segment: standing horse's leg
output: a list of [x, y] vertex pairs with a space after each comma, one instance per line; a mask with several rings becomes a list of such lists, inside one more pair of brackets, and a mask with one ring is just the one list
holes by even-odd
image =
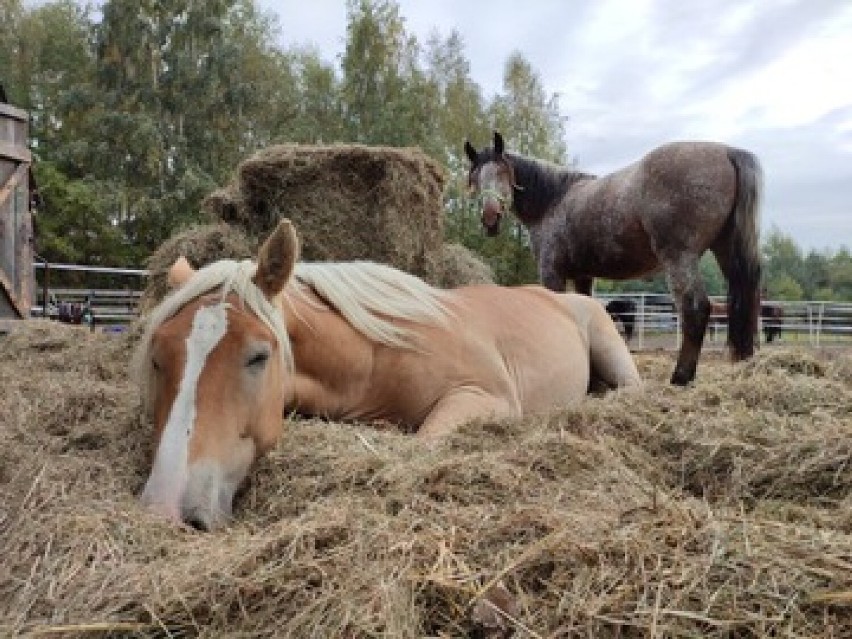
[[582, 276], [573, 278], [574, 289], [576, 293], [588, 296], [592, 296], [593, 285], [594, 281], [593, 277]]
[[682, 340], [676, 366], [671, 379], [672, 384], [685, 385], [694, 379], [711, 308], [700, 273], [698, 259], [684, 259], [677, 263], [666, 265], [666, 277], [680, 315], [682, 326]]

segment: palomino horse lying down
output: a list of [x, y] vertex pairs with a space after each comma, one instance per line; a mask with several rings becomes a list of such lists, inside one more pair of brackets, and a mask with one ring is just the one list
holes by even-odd
[[142, 496], [145, 502], [169, 517], [207, 530], [228, 521], [234, 493], [255, 460], [275, 445], [281, 434], [284, 411], [341, 419], [386, 420], [424, 436], [440, 435], [471, 419], [516, 417], [569, 404], [586, 394], [592, 370], [610, 386], [638, 385], [639, 375], [630, 354], [608, 314], [598, 302], [585, 296], [555, 294], [537, 286], [514, 288], [478, 286], [446, 291], [435, 289], [419, 279], [389, 267], [366, 262], [297, 265], [298, 239], [289, 221], [282, 222], [261, 247], [257, 263], [219, 261], [195, 272], [182, 257], [170, 270], [170, 281], [176, 289], [153, 313], [136, 359], [147, 407], [155, 423], [156, 457]]

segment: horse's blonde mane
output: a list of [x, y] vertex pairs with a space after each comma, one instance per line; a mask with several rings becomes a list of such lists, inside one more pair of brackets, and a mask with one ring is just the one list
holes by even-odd
[[[410, 348], [415, 346], [412, 331], [394, 324], [391, 320], [400, 319], [418, 323], [440, 324], [446, 320], [448, 312], [443, 303], [445, 292], [432, 287], [420, 279], [391, 267], [370, 262], [346, 262], [342, 263], [298, 263], [295, 269], [295, 279], [310, 288], [325, 302], [346, 318], [354, 328], [372, 340], [394, 347]], [[283, 364], [290, 371], [293, 367], [292, 347], [281, 312], [252, 281], [258, 267], [251, 261], [221, 260], [199, 269], [187, 282], [164, 299], [148, 317], [146, 330], [134, 356], [133, 367], [141, 385], [147, 386], [151, 371], [150, 356], [151, 339], [157, 328], [197, 297], [218, 289], [223, 300], [233, 292], [272, 331], [278, 341]]]
[[415, 346], [411, 330], [393, 323], [394, 319], [427, 324], [443, 324], [449, 316], [449, 312], [444, 304], [446, 292], [431, 286], [419, 278], [389, 266], [364, 261], [330, 263], [300, 263], [296, 265], [295, 278], [308, 287], [343, 316], [357, 330], [372, 340], [387, 345], [402, 348], [410, 348]]

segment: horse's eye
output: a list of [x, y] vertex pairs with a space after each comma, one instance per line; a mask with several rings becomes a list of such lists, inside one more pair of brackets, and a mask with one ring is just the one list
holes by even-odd
[[251, 368], [258, 369], [263, 367], [267, 361], [269, 357], [269, 352], [264, 350], [265, 351], [259, 351], [251, 356], [246, 365], [247, 368]]
[[155, 360], [152, 360], [151, 364], [154, 371], [156, 372], [160, 372], [161, 368], [160, 364]]

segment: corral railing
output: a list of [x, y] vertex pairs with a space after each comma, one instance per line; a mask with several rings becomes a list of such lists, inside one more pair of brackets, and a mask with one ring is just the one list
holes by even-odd
[[[852, 347], [852, 303], [825, 301], [788, 301], [763, 300], [762, 305], [781, 310], [777, 317], [760, 317], [760, 338], [765, 341], [768, 334], [772, 332], [774, 341], [806, 343], [815, 347], [831, 344], [846, 344]], [[613, 300], [629, 300], [635, 303], [634, 332], [631, 345], [636, 351], [648, 348], [676, 348], [680, 339], [680, 321], [671, 296], [666, 294], [648, 293], [618, 293], [594, 295], [604, 305]], [[722, 347], [727, 339], [727, 318], [724, 312], [717, 311], [711, 314], [704, 345]], [[714, 303], [724, 305], [725, 299], [721, 297], [711, 297]]]
[[[35, 317], [45, 316], [56, 318], [61, 304], [88, 304], [98, 326], [123, 326], [135, 318], [144, 280], [148, 273], [145, 269], [117, 268], [81, 265], [36, 263], [35, 268], [43, 270], [36, 302], [30, 314]], [[783, 310], [780, 316], [760, 319], [761, 336], [765, 342], [766, 328], [777, 329], [781, 332], [775, 339], [783, 342], [806, 343], [815, 346], [846, 343], [852, 348], [852, 302], [802, 301], [792, 302], [764, 300], [762, 304]], [[680, 340], [680, 322], [671, 295], [658, 293], [616, 293], [594, 295], [604, 305], [613, 300], [629, 300], [635, 304], [634, 333], [630, 343], [634, 350], [661, 348], [677, 348]], [[52, 271], [80, 272], [85, 274], [114, 276], [128, 282], [121, 288], [79, 288], [50, 286], [50, 275]], [[705, 340], [705, 347], [723, 347], [726, 341], [727, 319], [723, 313], [715, 312], [711, 317]], [[712, 301], [721, 305], [726, 299], [713, 296]]]
[[[140, 280], [147, 276], [148, 270], [36, 262], [33, 266], [41, 271], [41, 284], [38, 288], [36, 303], [31, 310], [31, 316], [67, 320], [69, 308], [77, 312], [88, 310], [93, 320], [93, 326], [99, 326], [105, 329], [119, 328], [131, 322], [138, 314], [138, 304], [142, 294]], [[123, 288], [88, 288], [54, 287], [50, 285], [51, 272], [75, 272], [90, 276], [109, 276], [111, 280], [117, 279], [127, 282]]]

